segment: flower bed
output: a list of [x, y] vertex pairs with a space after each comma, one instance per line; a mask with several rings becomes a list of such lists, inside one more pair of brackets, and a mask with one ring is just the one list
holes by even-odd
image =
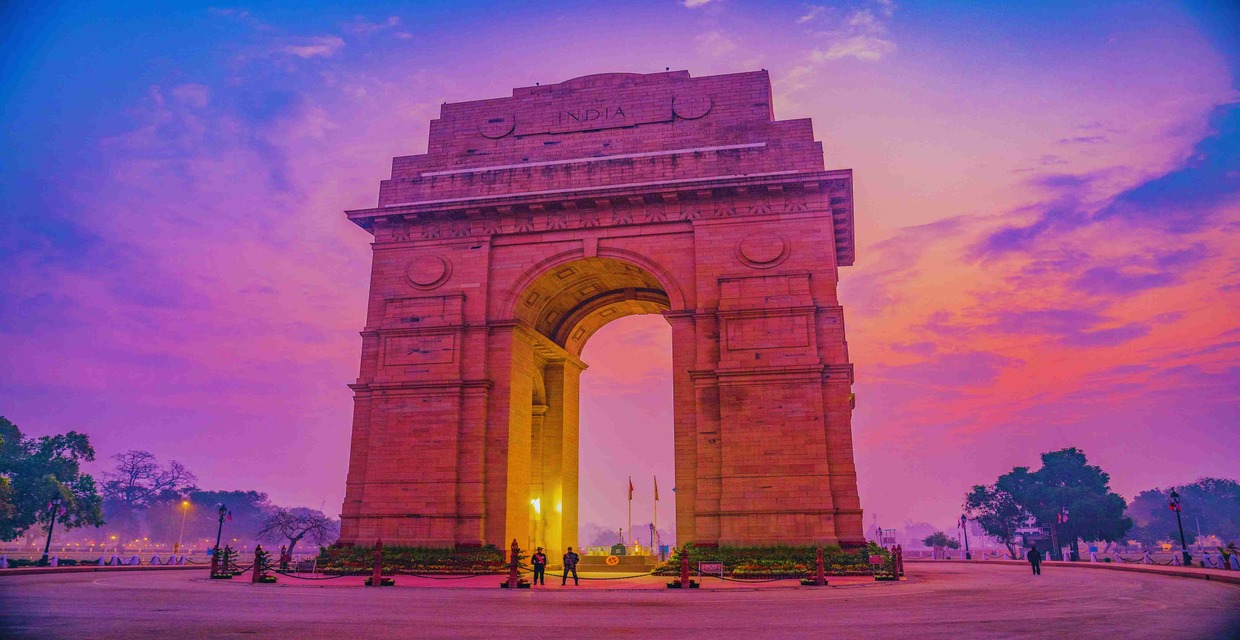
[[[815, 573], [817, 547], [785, 546], [757, 547], [728, 547], [706, 548], [686, 545], [656, 570], [656, 575], [680, 575], [680, 553], [687, 553], [691, 570], [695, 573], [699, 562], [722, 562], [725, 576], [746, 579], [802, 578]], [[856, 551], [846, 551], [837, 546], [823, 547], [825, 574], [833, 576], [870, 576], [874, 573], [868, 561], [870, 555], [882, 555], [885, 561], [890, 559], [889, 551], [871, 542], [866, 548]]]
[[[384, 574], [424, 574], [483, 575], [501, 573], [507, 570], [504, 552], [493, 546], [474, 548], [435, 548], [390, 546], [384, 545], [382, 552], [382, 568]], [[375, 547], [351, 546], [336, 546], [321, 549], [318, 561], [318, 569], [325, 574], [367, 574], [373, 571]]]

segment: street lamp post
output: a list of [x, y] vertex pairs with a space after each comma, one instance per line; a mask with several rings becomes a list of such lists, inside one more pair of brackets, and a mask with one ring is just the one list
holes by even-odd
[[960, 520], [960, 525], [963, 532], [965, 548], [965, 554], [966, 560], [971, 560], [971, 554], [969, 549], [969, 545], [967, 531], [967, 519], [966, 515], [962, 514]]
[[[1064, 560], [1079, 561], [1079, 552], [1077, 546], [1077, 539], [1074, 535], [1060, 543], [1056, 537], [1056, 545], [1067, 543], [1069, 546], [1069, 558], [1059, 557]], [[1068, 529], [1067, 524], [1069, 520], [1069, 510], [1067, 506], [1062, 506], [1056, 517], [1057, 523], [1065, 529]], [[1069, 533], [1065, 530], [1065, 534]], [[1057, 525], [1056, 529], [1060, 528]], [[1059, 550], [1060, 554], [1062, 549]]]
[[219, 517], [218, 518], [219, 525], [217, 531], [217, 538], [215, 546], [215, 549], [218, 550], [222, 534], [222, 526], [228, 511], [227, 507], [222, 503], [221, 503], [218, 510]]
[[1185, 566], [1191, 566], [1191, 557], [1187, 549], [1181, 516], [1182, 508], [1179, 494], [1173, 488], [1169, 493], [1170, 503], [1169, 508], [1176, 513], [1178, 529], [1181, 541], [1183, 561]]
[[179, 551], [183, 537], [184, 526], [189, 504], [189, 500], [182, 500], [181, 504], [183, 511], [183, 516], [178, 537], [178, 541], [174, 547], [174, 551], [173, 554], [176, 555]]
[[49, 557], [50, 545], [56, 517], [60, 509], [62, 502], [61, 498], [55, 498], [49, 505], [49, 523], [48, 534], [41, 562], [45, 564], [49, 562]]

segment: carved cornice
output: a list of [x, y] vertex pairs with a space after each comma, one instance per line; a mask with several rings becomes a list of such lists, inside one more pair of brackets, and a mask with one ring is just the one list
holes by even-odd
[[712, 180], [669, 181], [636, 186], [587, 188], [546, 193], [513, 194], [497, 197], [420, 202], [346, 212], [349, 219], [374, 234], [377, 244], [458, 239], [481, 239], [497, 235], [680, 222], [707, 223], [751, 216], [802, 214], [831, 215], [840, 265], [852, 263], [852, 170], [805, 173], [793, 172], [778, 175], [729, 177]]
[[380, 392], [418, 391], [429, 393], [449, 393], [455, 391], [465, 391], [473, 389], [490, 389], [494, 385], [493, 381], [485, 379], [445, 379], [441, 380], [363, 382], [346, 385], [358, 395]]

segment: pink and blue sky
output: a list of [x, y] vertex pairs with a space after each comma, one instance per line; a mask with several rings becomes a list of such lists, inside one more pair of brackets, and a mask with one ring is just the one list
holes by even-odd
[[[369, 270], [369, 235], [346, 221], [342, 210], [372, 206], [392, 156], [425, 152], [427, 130], [441, 103], [509, 95], [511, 88], [602, 72], [686, 69], [696, 76], [764, 68], [771, 71], [778, 119], [811, 117], [829, 167], [856, 170], [857, 263], [841, 271], [841, 292], [857, 380], [854, 437], [867, 528], [912, 520], [951, 524], [967, 488], [1066, 445], [1082, 447], [1122, 495], [1208, 476], [1240, 476], [1240, 20], [1232, 3], [1012, 3], [860, 1], [826, 4], [721, 0], [524, 3], [66, 3], [15, 0], [0, 7], [0, 375], [0, 411], [34, 436], [75, 429], [90, 433], [101, 458], [135, 447], [187, 464], [207, 488], [263, 489], [281, 504], [340, 508], [352, 417], [348, 382], [356, 378]], [[660, 524], [670, 524], [672, 491], [670, 333], [658, 316], [625, 319], [601, 331], [587, 347], [583, 388], [582, 521], [622, 525], [627, 475], [638, 485], [634, 521], [648, 520], [650, 475], [661, 476]]]

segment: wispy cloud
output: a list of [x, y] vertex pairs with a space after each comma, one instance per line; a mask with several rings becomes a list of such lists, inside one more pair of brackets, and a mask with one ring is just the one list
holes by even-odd
[[806, 5], [806, 13], [799, 17], [796, 21], [799, 24], [803, 24], [814, 20], [823, 15], [826, 10], [826, 7], [821, 5]]
[[321, 57], [330, 57], [336, 54], [345, 46], [345, 42], [341, 37], [329, 35], [303, 38], [291, 44], [283, 45], [280, 49], [283, 53], [305, 59]]
[[828, 42], [825, 47], [816, 47], [811, 54], [811, 61], [819, 62], [851, 58], [864, 61], [877, 61], [895, 52], [897, 48], [888, 33], [887, 21], [893, 14], [895, 7], [891, 2], [871, 2], [866, 5], [852, 10], [833, 24], [832, 17], [823, 5], [811, 5], [806, 13], [797, 19], [798, 25], [826, 21], [828, 30], [822, 33]]
[[708, 57], [717, 57], [724, 56], [736, 50], [736, 44], [734, 39], [719, 31], [712, 31], [700, 35], [695, 38], [696, 50], [701, 54]]
[[370, 22], [366, 20], [365, 16], [355, 16], [353, 20], [342, 25], [343, 30], [347, 33], [360, 36], [370, 35], [386, 31], [392, 30], [400, 26], [402, 20], [397, 16], [389, 16], [387, 19], [375, 22]]
[[1096, 144], [1103, 143], [1108, 141], [1108, 137], [1104, 135], [1093, 135], [1089, 136], [1078, 136], [1067, 138], [1058, 139], [1058, 144]]
[[714, 0], [684, 0], [683, 5], [688, 8], [696, 8], [704, 6], [708, 4]]
[[808, 30], [812, 47], [800, 64], [791, 68], [781, 80], [788, 92], [806, 88], [828, 63], [849, 59], [867, 62], [877, 62], [895, 53], [898, 48], [890, 36], [887, 23], [895, 11], [894, 3], [878, 0], [870, 0], [863, 5], [856, 6], [846, 12], [823, 5], [806, 5], [806, 11], [794, 21]]

